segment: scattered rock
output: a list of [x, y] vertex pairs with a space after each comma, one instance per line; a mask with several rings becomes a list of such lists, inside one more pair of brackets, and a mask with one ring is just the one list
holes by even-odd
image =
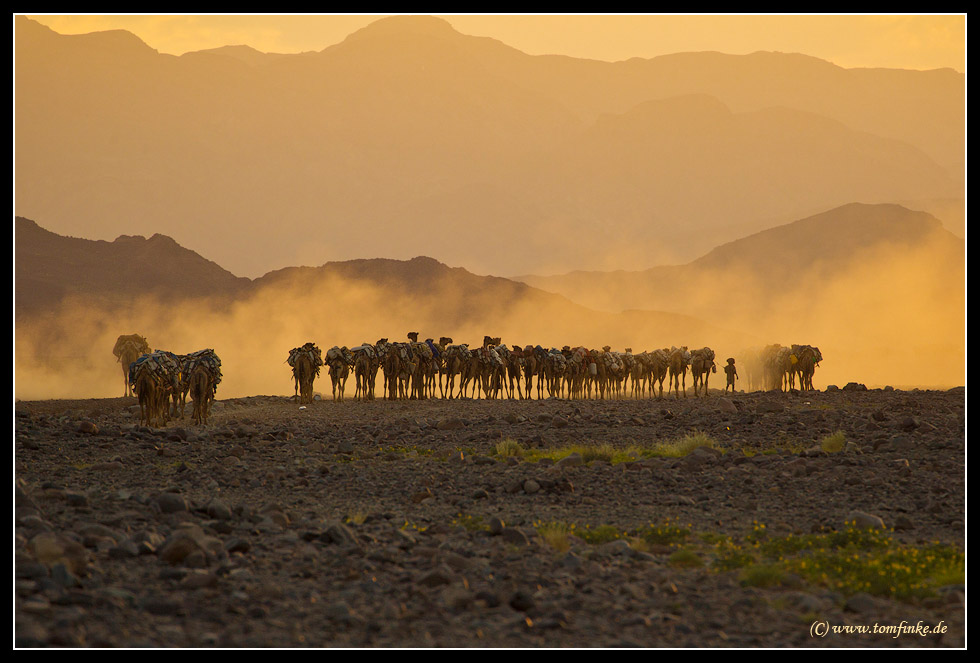
[[845, 519], [845, 524], [849, 524], [853, 523], [855, 527], [862, 528], [868, 528], [885, 529], [884, 521], [878, 516], [860, 511], [851, 511]]

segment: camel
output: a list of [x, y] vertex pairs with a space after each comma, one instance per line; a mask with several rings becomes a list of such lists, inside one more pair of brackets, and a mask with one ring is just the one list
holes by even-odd
[[386, 398], [390, 400], [406, 397], [405, 385], [402, 378], [408, 374], [408, 356], [405, 344], [394, 343], [387, 351], [382, 366], [386, 389]]
[[[443, 376], [446, 372], [446, 360], [447, 362], [446, 349], [454, 343], [452, 337], [440, 337], [438, 344], [434, 344], [436, 351], [435, 364], [439, 382], [440, 394], [440, 398], [446, 398], [446, 394], [443, 383]], [[434, 387], [433, 389], [433, 397], [434, 395]]]
[[759, 354], [760, 360], [760, 364], [763, 370], [764, 380], [764, 388], [767, 390], [782, 390], [783, 386], [783, 373], [785, 369], [784, 364], [780, 356], [782, 350], [790, 350], [778, 344], [773, 344], [764, 347]]
[[586, 358], [586, 365], [585, 363], [587, 386], [587, 397], [591, 397], [591, 390], [593, 382], [595, 386], [596, 398], [603, 401], [607, 396], [607, 392], [609, 384], [609, 378], [607, 366], [602, 356], [598, 351], [591, 350]]
[[178, 396], [175, 400], [174, 411], [174, 417], [178, 416], [177, 412], [179, 403], [179, 418], [183, 419], [187, 396], [190, 388], [190, 377], [196, 367], [200, 365], [205, 366], [208, 371], [212, 387], [212, 392], [216, 392], [217, 386], [221, 380], [221, 361], [213, 349], [205, 349], [184, 355], [178, 355], [177, 359], [180, 367], [180, 379]]
[[335, 346], [326, 351], [326, 362], [331, 380], [334, 401], [344, 401], [345, 385], [350, 373], [350, 370], [354, 363], [354, 358], [349, 349], [345, 346], [341, 347]]
[[[528, 345], [523, 349], [522, 365], [525, 382], [525, 391], [528, 399], [532, 398], [532, 381], [534, 376], [539, 374], [540, 370], [540, 363], [538, 353], [534, 347]], [[538, 383], [538, 398], [541, 398], [541, 380], [539, 375]]]
[[189, 392], [193, 402], [192, 418], [195, 424], [206, 425], [212, 403], [214, 399], [215, 390], [210, 372], [204, 364], [197, 364], [189, 377]]
[[650, 369], [648, 363], [649, 352], [642, 352], [633, 356], [633, 365], [630, 371], [631, 385], [630, 397], [637, 398], [645, 396], [646, 385], [649, 380]]
[[308, 342], [302, 346], [291, 350], [286, 361], [292, 368], [296, 393], [293, 398], [298, 397], [300, 404], [313, 403], [313, 382], [319, 374], [320, 367], [323, 363], [320, 350], [313, 342]]
[[716, 372], [716, 367], [714, 362], [715, 352], [706, 346], [705, 348], [691, 352], [691, 364], [692, 376], [694, 384], [694, 391], [696, 398], [699, 394], [699, 384], [703, 384], [704, 390], [704, 394], [706, 397], [708, 392], [707, 381], [710, 373]]
[[460, 375], [461, 385], [464, 371], [467, 369], [470, 358], [469, 350], [466, 344], [454, 345], [447, 345], [443, 356], [442, 371], [446, 376], [446, 393], [450, 399], [462, 396], [463, 392], [462, 387], [458, 396], [454, 396], [453, 392], [455, 388], [456, 375]]
[[508, 353], [505, 363], [508, 380], [507, 392], [510, 399], [514, 399], [515, 384], [516, 379], [516, 391], [519, 399], [523, 400], [530, 397], [530, 393], [529, 389], [526, 397], [522, 389], [522, 378], [523, 350], [515, 344]]
[[157, 383], [154, 379], [151, 371], [146, 368], [137, 368], [133, 387], [140, 406], [140, 425], [152, 426], [154, 421], [158, 420], [158, 414], [160, 397]]
[[[479, 372], [484, 398], [491, 399], [498, 398], [503, 387], [503, 381], [505, 370], [505, 361], [500, 351], [506, 351], [506, 346], [496, 345], [498, 346], [484, 346], [480, 352], [481, 367]], [[498, 341], [500, 339], [491, 339]]]
[[683, 393], [685, 398], [687, 397], [686, 390], [686, 373], [692, 356], [685, 345], [679, 348], [675, 347], [671, 348], [668, 360], [669, 379], [668, 384], [668, 396], [672, 385], [673, 386], [675, 398], [679, 397], [678, 387], [679, 377], [681, 386], [683, 386]]
[[377, 348], [368, 344], [363, 344], [353, 349], [354, 362], [353, 367], [356, 387], [355, 392], [355, 400], [374, 400], [374, 379], [376, 375], [378, 366], [377, 355]]
[[140, 424], [165, 426], [169, 418], [169, 406], [170, 396], [179, 386], [179, 372], [172, 367], [170, 353], [158, 351], [133, 364], [130, 376], [134, 391], [140, 406]]
[[129, 377], [129, 373], [130, 365], [142, 355], [150, 352], [150, 348], [146, 339], [138, 334], [133, 334], [129, 335], [119, 335], [113, 349], [113, 353], [117, 360], [121, 365], [124, 376], [124, 397], [131, 397], [133, 394]]
[[816, 367], [823, 358], [819, 348], [807, 345], [799, 346], [794, 345], [793, 348], [799, 362], [795, 366], [799, 374], [801, 390], [813, 390], [812, 378]]
[[472, 381], [473, 387], [471, 398], [475, 398], [477, 390], [484, 379], [483, 374], [484, 364], [477, 349], [468, 351], [469, 357], [464, 362], [460, 374], [460, 396], [466, 396], [466, 390]]
[[412, 341], [406, 345], [408, 356], [407, 363], [403, 364], [405, 378], [409, 392], [409, 400], [425, 400], [425, 380], [427, 371], [426, 365], [432, 357], [431, 349], [426, 344], [417, 342], [417, 332], [411, 332], [408, 336]]
[[795, 376], [796, 372], [795, 365], [799, 362], [792, 348], [774, 344], [764, 348], [761, 354], [762, 362], [764, 366], [767, 380], [767, 389], [785, 391], [795, 388]]
[[765, 389], [766, 379], [766, 369], [762, 357], [762, 349], [758, 348], [750, 348], [743, 351], [736, 357], [742, 368], [742, 374], [740, 377], [746, 386], [746, 391], [751, 392], [761, 386]]
[[554, 349], [548, 353], [544, 366], [544, 373], [546, 377], [549, 397], [562, 397], [562, 382], [567, 369], [567, 361], [564, 355], [560, 352]]
[[344, 401], [345, 386], [350, 372], [351, 367], [343, 357], [333, 359], [328, 362], [330, 367], [329, 372], [332, 384], [333, 401]]
[[301, 353], [295, 360], [295, 364], [293, 369], [295, 381], [298, 386], [299, 398], [299, 404], [311, 404], [313, 401], [313, 384], [315, 376], [314, 361], [305, 353]]

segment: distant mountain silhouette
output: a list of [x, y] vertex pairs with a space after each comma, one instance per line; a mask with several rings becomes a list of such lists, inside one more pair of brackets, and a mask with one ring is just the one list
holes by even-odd
[[[706, 280], [716, 280], [711, 301], [715, 308], [708, 318], [721, 317], [750, 299], [758, 308], [765, 308], [769, 297], [799, 292], [801, 297], [820, 291], [822, 285], [863, 259], [871, 260], [879, 251], [888, 251], [898, 256], [929, 243], [934, 250], [928, 257], [931, 266], [948, 272], [950, 289], [963, 288], [965, 242], [945, 230], [939, 220], [929, 214], [890, 204], [871, 205], [852, 203], [803, 219], [773, 228], [718, 246], [698, 259], [682, 265], [656, 267], [639, 271], [578, 271], [552, 276], [526, 275], [515, 279], [544, 290], [564, 295], [575, 301], [607, 310], [620, 310], [615, 304], [626, 299], [639, 308], [668, 308], [673, 311], [706, 314], [704, 289]], [[880, 267], [888, 274], [915, 273], [913, 266], [898, 260]]]
[[156, 233], [148, 239], [141, 236], [121, 236], [111, 242], [64, 237], [44, 229], [31, 219], [15, 217], [15, 301], [17, 314], [42, 314], [55, 308], [61, 299], [69, 295], [80, 295], [109, 302], [132, 301], [147, 294], [171, 302], [189, 298], [206, 296], [227, 297], [243, 292], [251, 282], [246, 278], [237, 277], [194, 252], [180, 246], [169, 237]]
[[910, 201], [962, 210], [965, 78], [953, 71], [848, 70], [799, 54], [758, 53], [746, 56], [698, 53], [612, 63], [553, 56], [530, 56], [493, 39], [464, 36], [439, 18], [397, 17], [379, 20], [318, 53], [266, 55], [239, 45], [177, 56], [159, 53], [123, 31], [65, 36], [18, 15], [15, 19], [15, 213], [40, 220], [57, 233], [94, 236], [164, 233], [189, 248], [207, 254], [236, 273], [254, 277], [280, 267], [367, 255], [403, 258], [426, 254], [481, 272], [506, 273], [649, 265], [690, 260], [723, 242], [851, 201], [871, 203]]

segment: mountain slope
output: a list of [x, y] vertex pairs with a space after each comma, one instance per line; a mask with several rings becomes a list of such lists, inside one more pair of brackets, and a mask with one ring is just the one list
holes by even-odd
[[767, 300], [781, 293], [804, 291], [842, 275], [856, 263], [870, 262], [874, 256], [881, 263], [876, 265], [885, 274], [909, 271], [912, 267], [901, 259], [903, 255], [910, 255], [923, 246], [930, 246], [931, 252], [924, 257], [933, 268], [948, 268], [950, 287], [961, 287], [966, 243], [942, 228], [942, 222], [926, 213], [909, 210], [898, 205], [853, 203], [723, 244], [688, 264], [656, 267], [638, 271], [579, 271], [553, 276], [520, 275], [514, 279], [544, 290], [561, 294], [575, 301], [605, 310], [635, 307], [646, 308], [666, 308], [679, 312], [706, 311], [704, 282], [717, 280], [710, 299], [715, 318], [729, 315], [748, 298], [739, 294], [750, 292], [755, 301], [752, 311], [766, 307]]
[[112, 242], [97, 241], [61, 236], [44, 229], [31, 220], [17, 216], [15, 220], [15, 297], [17, 314], [36, 314], [52, 310], [62, 298], [73, 294], [112, 302], [129, 301], [148, 295], [167, 301], [207, 296], [224, 297], [241, 293], [249, 284], [249, 279], [237, 277], [194, 252], [180, 246], [170, 238], [159, 234], [146, 238], [139, 236], [121, 236]]
[[[19, 16], [15, 20], [15, 192], [19, 215], [43, 219], [56, 232], [109, 238], [124, 234], [165, 233], [189, 248], [206, 252], [234, 272], [254, 276], [282, 266], [369, 255], [403, 259], [430, 254], [479, 272], [512, 273], [627, 264], [638, 268], [665, 260], [689, 260], [727, 239], [850, 201], [882, 202], [900, 199], [962, 200], [962, 180], [944, 145], [962, 143], [963, 77], [950, 72], [847, 71], [803, 56], [692, 54], [654, 60], [605, 63], [524, 54], [494, 40], [461, 35], [440, 19], [397, 17], [377, 22], [322, 52], [275, 56], [242, 49], [217, 49], [176, 57], [157, 53], [132, 35], [117, 32], [65, 37]], [[689, 104], [690, 96], [708, 94], [729, 109], [733, 120], [711, 127], [711, 112], [701, 109], [683, 127], [667, 122], [662, 106]], [[632, 255], [612, 257], [574, 238], [598, 229], [631, 247]], [[681, 143], [659, 154], [638, 150], [676, 134], [694, 142], [705, 125], [715, 132], [689, 153]], [[870, 117], [889, 130], [878, 136]], [[771, 177], [777, 186], [759, 189]]]

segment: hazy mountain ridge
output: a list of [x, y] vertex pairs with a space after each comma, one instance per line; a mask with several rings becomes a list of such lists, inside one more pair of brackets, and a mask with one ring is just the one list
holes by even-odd
[[[762, 305], [772, 294], [818, 288], [821, 281], [833, 277], [862, 258], [883, 251], [910, 251], [927, 243], [936, 243], [937, 252], [930, 260], [933, 267], [949, 269], [951, 287], [964, 286], [957, 278], [965, 266], [965, 241], [946, 231], [940, 220], [925, 212], [909, 210], [899, 205], [851, 203], [810, 217], [762, 231], [719, 246], [687, 264], [659, 266], [639, 271], [577, 271], [554, 276], [524, 275], [514, 279], [585, 304], [596, 299], [596, 293], [620, 294], [641, 308], [660, 308], [669, 302], [677, 302], [674, 312], [683, 312], [691, 291], [702, 287], [706, 275], [732, 275], [732, 290], [750, 282]], [[883, 270], [906, 272], [910, 267], [896, 260], [893, 264], [882, 265]], [[725, 288], [720, 285], [718, 300], [726, 299]]]
[[241, 293], [250, 283], [249, 279], [235, 276], [215, 263], [176, 243], [172, 238], [157, 233], [149, 238], [122, 235], [111, 242], [62, 236], [44, 229], [31, 219], [15, 217], [15, 293], [17, 314], [43, 313], [56, 307], [59, 299], [70, 294], [115, 301], [150, 295], [169, 301], [205, 296], [226, 297]]
[[[16, 193], [20, 214], [43, 219], [56, 231], [70, 234], [83, 226], [97, 236], [162, 232], [242, 273], [257, 275], [275, 267], [357, 255], [436, 256], [484, 273], [605, 265], [610, 258], [572, 238], [598, 226], [628, 239], [637, 252], [618, 260], [635, 267], [697, 256], [726, 239], [852, 200], [883, 203], [896, 197], [957, 198], [957, 176], [944, 175], [929, 156], [961, 134], [962, 77], [930, 72], [849, 71], [805, 56], [693, 54], [615, 63], [527, 55], [496, 40], [463, 36], [439, 19], [400, 17], [379, 21], [319, 53], [287, 55], [211, 51], [177, 57], [158, 54], [139, 40], [98, 33], [70, 39], [19, 16], [16, 23]], [[807, 132], [827, 123], [816, 111], [845, 124], [821, 144], [841, 147], [823, 184], [811, 180], [816, 146], [770, 155], [775, 165], [743, 174], [735, 163], [724, 169], [706, 148], [699, 165], [717, 170], [714, 180], [662, 177], [671, 167], [634, 153], [639, 136], [678, 134], [678, 127], [650, 127], [650, 120], [629, 128], [634, 108], [652, 100], [689, 94], [714, 96], [737, 117], [775, 105], [797, 108], [814, 120], [786, 131]], [[588, 142], [609, 121], [626, 132], [616, 146]], [[855, 108], [898, 130], [854, 139], [870, 125], [852, 112]], [[779, 191], [759, 191], [759, 182], [785, 176]], [[825, 96], [842, 84], [849, 96], [838, 105]], [[596, 167], [595, 155], [606, 150], [611, 170]], [[917, 81], [928, 81], [930, 104], [923, 104]], [[843, 177], [860, 164], [871, 179]], [[686, 135], [696, 135], [702, 124], [691, 124]], [[732, 137], [719, 134], [719, 146]]]

